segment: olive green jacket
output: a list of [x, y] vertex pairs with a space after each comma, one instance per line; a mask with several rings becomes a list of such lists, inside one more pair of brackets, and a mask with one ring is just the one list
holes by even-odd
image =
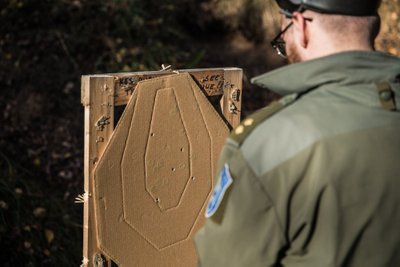
[[[400, 59], [383, 53], [355, 51], [342, 53], [284, 67], [254, 78], [254, 83], [287, 96], [282, 100], [244, 120], [228, 139], [220, 159], [220, 171], [225, 180], [233, 179], [231, 184], [218, 182], [216, 191], [210, 200], [208, 218], [204, 227], [197, 234], [195, 238], [200, 266], [308, 266], [358, 266], [363, 267], [400, 266]], [[377, 88], [388, 90], [379, 94]]]

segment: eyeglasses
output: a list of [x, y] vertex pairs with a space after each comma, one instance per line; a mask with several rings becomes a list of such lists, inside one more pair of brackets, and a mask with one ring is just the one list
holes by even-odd
[[[282, 37], [283, 34], [293, 25], [293, 21], [291, 21], [284, 29], [280, 31], [277, 35], [271, 42], [271, 46], [275, 49], [279, 56], [284, 57], [282, 58], [287, 58], [286, 49], [286, 44]], [[285, 10], [280, 10], [280, 13], [284, 15], [286, 18], [293, 19], [293, 14]], [[310, 18], [307, 18], [305, 17], [304, 19], [311, 22], [314, 19]]]

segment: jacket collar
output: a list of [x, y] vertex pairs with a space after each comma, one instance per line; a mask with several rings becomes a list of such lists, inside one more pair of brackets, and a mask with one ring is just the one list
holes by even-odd
[[371, 51], [352, 51], [350, 52], [344, 52], [312, 60], [285, 66], [251, 79], [251, 83], [273, 91], [282, 95], [305, 92], [327, 84], [334, 83], [344, 85], [370, 83], [374, 83], [380, 81], [393, 81], [400, 78], [400, 59], [390, 55], [379, 52]]

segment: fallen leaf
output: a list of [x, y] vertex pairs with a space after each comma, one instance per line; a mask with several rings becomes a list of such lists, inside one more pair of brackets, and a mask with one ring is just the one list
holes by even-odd
[[23, 190], [20, 188], [15, 188], [15, 193], [18, 195], [22, 195], [23, 194]]
[[46, 248], [43, 252], [46, 256], [50, 256], [51, 254], [49, 250], [47, 249]]
[[4, 209], [7, 210], [8, 209], [8, 205], [5, 201], [1, 200], [0, 201], [0, 209]]
[[24, 241], [24, 247], [27, 249], [31, 248], [31, 243], [28, 241]]
[[36, 166], [40, 166], [41, 164], [41, 162], [39, 158], [35, 158], [33, 161], [33, 164]]
[[44, 218], [46, 215], [46, 209], [42, 207], [38, 207], [34, 209], [33, 213], [36, 218]]
[[47, 240], [49, 244], [53, 241], [55, 236], [53, 231], [49, 229], [45, 229], [45, 233], [46, 239]]

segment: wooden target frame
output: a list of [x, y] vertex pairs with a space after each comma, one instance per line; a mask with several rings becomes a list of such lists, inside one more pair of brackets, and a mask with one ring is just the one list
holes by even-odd
[[230, 129], [235, 127], [240, 123], [242, 86], [242, 70], [238, 68], [215, 68], [213, 69], [196, 69], [172, 71], [168, 70], [148, 72], [120, 73], [82, 76], [81, 102], [84, 107], [85, 118], [84, 125], [84, 193], [80, 199], [84, 206], [83, 239], [83, 255], [82, 266], [119, 266], [110, 259], [106, 257], [99, 246], [98, 231], [95, 215], [95, 207], [93, 199], [94, 185], [94, 171], [106, 148], [121, 113], [130, 99], [138, 82], [179, 73], [188, 73], [211, 103]]

